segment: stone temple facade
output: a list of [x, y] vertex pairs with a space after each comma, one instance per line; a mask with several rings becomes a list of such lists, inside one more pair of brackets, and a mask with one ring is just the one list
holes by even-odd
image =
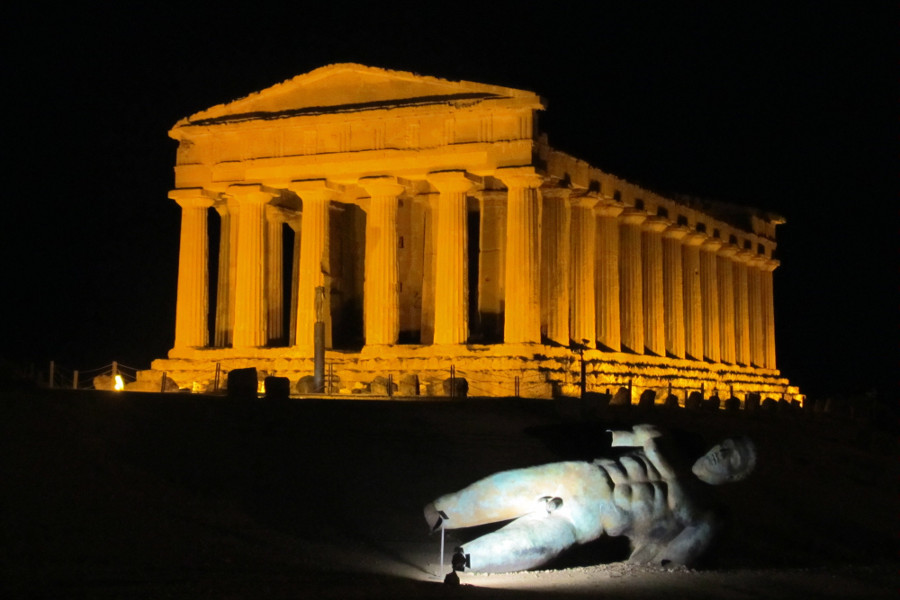
[[744, 399], [750, 394], [794, 401], [802, 397], [776, 369], [773, 285], [776, 216], [740, 207], [656, 194], [551, 148], [536, 123], [545, 101], [532, 92], [463, 81], [458, 82], [353, 64], [328, 65], [238, 100], [202, 111], [178, 122], [168, 134], [178, 142], [174, 189], [168, 194], [182, 209], [174, 348], [140, 377], [149, 382], [165, 376], [183, 388], [207, 391], [231, 368], [256, 367], [262, 374], [288, 377], [293, 384], [312, 374], [317, 288], [323, 287], [328, 392], [345, 393], [361, 389], [377, 377], [392, 377], [398, 395], [446, 395], [451, 374], [466, 381], [469, 395], [543, 397], [578, 394], [583, 380], [586, 391], [613, 392], [626, 387], [634, 396], [653, 389], [659, 402], [671, 393], [682, 400], [690, 392]]

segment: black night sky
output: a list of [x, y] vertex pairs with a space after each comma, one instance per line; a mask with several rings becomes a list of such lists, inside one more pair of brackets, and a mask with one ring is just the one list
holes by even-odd
[[482, 4], [423, 3], [412, 10], [392, 4], [358, 6], [291, 2], [272, 12], [253, 2], [245, 6], [165, 9], [148, 4], [92, 10], [83, 4], [61, 8], [3, 8], [5, 180], [2, 246], [5, 311], [0, 334], [2, 360], [42, 367], [52, 359], [69, 369], [92, 369], [114, 360], [144, 369], [172, 345], [180, 210], [166, 195], [172, 187], [176, 143], [166, 133], [178, 119], [331, 63], [348, 62], [533, 90], [549, 101], [540, 121], [553, 146], [646, 187], [737, 202], [774, 211], [788, 219], [779, 229], [775, 283], [778, 363], [783, 373], [809, 395], [858, 394], [874, 388], [893, 396], [897, 370], [897, 9], [891, 2], [686, 3], [522, 2], [514, 9]]

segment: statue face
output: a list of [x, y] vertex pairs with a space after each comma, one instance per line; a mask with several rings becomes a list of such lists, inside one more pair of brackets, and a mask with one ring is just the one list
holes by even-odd
[[710, 450], [693, 465], [692, 471], [698, 478], [707, 483], [714, 485], [741, 480], [751, 473], [755, 466], [756, 458], [755, 447], [749, 439], [727, 439]]

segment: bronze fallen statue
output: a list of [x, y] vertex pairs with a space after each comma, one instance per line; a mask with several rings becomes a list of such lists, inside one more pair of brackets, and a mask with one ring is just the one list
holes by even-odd
[[481, 572], [510, 572], [542, 566], [571, 546], [594, 541], [604, 535], [629, 537], [632, 549], [628, 562], [662, 565], [693, 565], [708, 548], [720, 526], [717, 516], [706, 504], [703, 484], [718, 485], [743, 479], [753, 470], [756, 462], [756, 449], [748, 438], [725, 439], [690, 466], [681, 464], [680, 455], [652, 425], [637, 425], [632, 431], [612, 431], [612, 446], [636, 448], [617, 458], [599, 458], [592, 462], [568, 461], [496, 473], [455, 492], [439, 497], [425, 507], [425, 518], [432, 529], [468, 527], [514, 519], [502, 528], [465, 544], [454, 558], [454, 569]]

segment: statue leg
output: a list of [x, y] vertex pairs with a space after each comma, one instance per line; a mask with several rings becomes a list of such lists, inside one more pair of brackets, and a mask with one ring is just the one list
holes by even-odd
[[425, 507], [425, 517], [430, 527], [435, 528], [441, 523], [438, 519], [441, 513], [447, 516], [442, 524], [445, 528], [450, 529], [480, 525], [513, 519], [535, 512], [546, 514], [545, 498], [561, 497], [567, 503], [573, 490], [579, 490], [584, 486], [585, 472], [597, 470], [586, 463], [570, 462], [561, 462], [501, 472], [486, 477], [458, 491], [440, 497]]
[[573, 525], [567, 518], [543, 511], [518, 518], [495, 532], [483, 536], [463, 545], [463, 553], [470, 555], [470, 569], [475, 572], [496, 573], [518, 571], [529, 569], [545, 564], [575, 543], [575, 533]]

